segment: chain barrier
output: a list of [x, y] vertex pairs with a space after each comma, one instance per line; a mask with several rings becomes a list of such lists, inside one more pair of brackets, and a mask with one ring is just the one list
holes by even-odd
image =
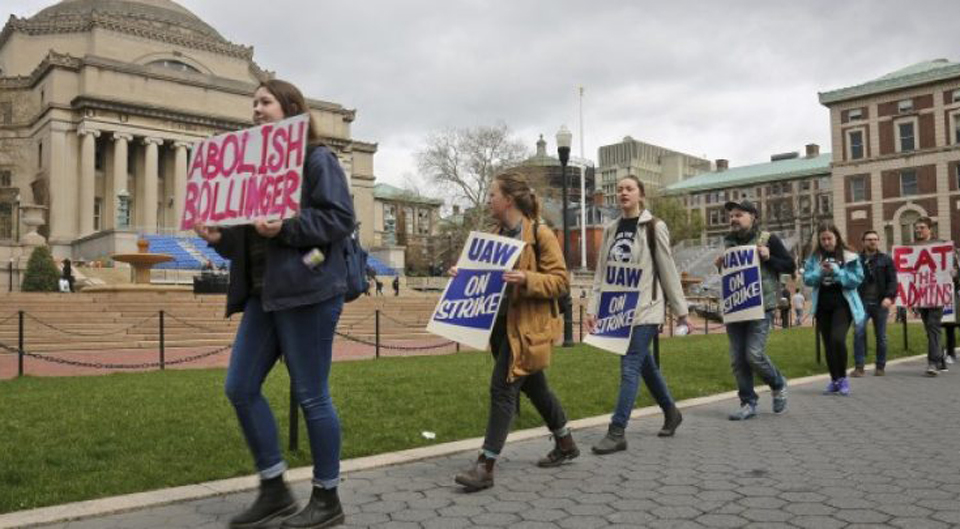
[[192, 328], [209, 332], [222, 332], [224, 329], [217, 329], [209, 327], [204, 326], [187, 321], [175, 315], [165, 311], [165, 316], [170, 318], [175, 321]]
[[393, 317], [386, 313], [381, 310], [381, 316], [397, 324], [405, 327], [414, 326], [425, 326], [426, 322], [417, 321], [413, 323], [408, 322], [404, 322]]
[[3, 343], [0, 343], [0, 349], [5, 350], [7, 354], [17, 354], [19, 349], [10, 347]]
[[112, 331], [100, 331], [92, 333], [86, 333], [59, 328], [53, 325], [43, 321], [29, 313], [25, 313], [26, 317], [35, 322], [54, 331], [69, 335], [85, 337], [96, 337], [115, 334], [125, 333], [130, 330], [135, 328], [157, 316], [156, 314], [152, 314], [126, 327]]
[[18, 313], [14, 313], [2, 320], [0, 320], [0, 325], [3, 325], [12, 320], [18, 316]]
[[[453, 340], [427, 346], [410, 346], [390, 345], [382, 343], [378, 345], [381, 349], [392, 350], [410, 351], [427, 350], [435, 350], [455, 344]], [[373, 347], [377, 347], [377, 343], [365, 340], [337, 331], [334, 331], [336, 335], [353, 342]]]
[[361, 324], [366, 323], [372, 318], [375, 316], [375, 312], [371, 313], [369, 313], [366, 317], [356, 321], [347, 326], [346, 325], [346, 329], [352, 329], [356, 326]]
[[[131, 364], [125, 364], [102, 362], [88, 362], [76, 360], [72, 360], [24, 351], [24, 356], [47, 362], [78, 367], [82, 367], [98, 369], [139, 369], [160, 368], [160, 362], [146, 362]], [[210, 351], [174, 360], [166, 360], [163, 365], [167, 366], [182, 364], [219, 354], [232, 348], [232, 344]], [[9, 348], [0, 344], [4, 348], [9, 350]]]

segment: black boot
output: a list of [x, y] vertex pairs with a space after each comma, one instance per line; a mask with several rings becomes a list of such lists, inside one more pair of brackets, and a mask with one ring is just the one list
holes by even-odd
[[305, 508], [295, 515], [285, 520], [281, 525], [281, 529], [319, 529], [331, 527], [342, 524], [345, 517], [337, 492], [337, 488], [326, 489], [314, 485], [311, 497]]
[[281, 475], [274, 478], [261, 481], [258, 496], [252, 505], [245, 511], [231, 520], [229, 525], [230, 529], [249, 529], [261, 527], [276, 518], [293, 514], [297, 509], [297, 505]]
[[658, 437], [669, 437], [674, 435], [675, 431], [682, 421], [682, 415], [678, 408], [674, 405], [664, 411], [664, 424], [662, 428], [658, 433]]
[[492, 487], [494, 483], [493, 477], [496, 460], [488, 458], [481, 454], [478, 458], [476, 462], [467, 469], [455, 476], [455, 482], [464, 487], [466, 492], [474, 492]]
[[555, 447], [544, 457], [537, 461], [537, 466], [544, 468], [556, 467], [574, 459], [579, 456], [580, 452], [569, 432], [566, 436], [555, 438]]

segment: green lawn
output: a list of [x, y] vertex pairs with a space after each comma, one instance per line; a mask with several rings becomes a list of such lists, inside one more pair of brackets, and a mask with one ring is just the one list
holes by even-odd
[[[253, 468], [232, 410], [222, 391], [225, 370], [187, 370], [70, 378], [26, 378], [0, 382], [0, 512], [5, 512], [250, 474]], [[486, 421], [491, 360], [488, 353], [476, 353], [335, 363], [332, 378], [333, 393], [343, 426], [343, 459], [483, 435]], [[618, 356], [587, 347], [577, 347], [557, 352], [548, 376], [571, 419], [611, 413], [618, 385]], [[662, 344], [663, 371], [674, 396], [678, 400], [736, 389], [729, 369], [725, 334], [667, 339]], [[790, 378], [825, 372], [826, 366], [815, 364], [813, 332], [807, 328], [773, 332], [768, 345], [775, 362]], [[282, 365], [271, 374], [265, 389], [280, 421], [283, 446], [287, 444], [288, 379]], [[301, 428], [301, 451], [287, 455], [292, 466], [310, 465], [305, 430]], [[526, 402], [515, 428], [527, 428], [541, 424], [532, 407]], [[900, 326], [890, 326], [890, 357], [904, 356]], [[913, 354], [926, 348], [920, 326], [910, 326]], [[436, 432], [437, 439], [429, 442], [420, 435], [425, 430]], [[645, 388], [638, 405], [651, 404]]]

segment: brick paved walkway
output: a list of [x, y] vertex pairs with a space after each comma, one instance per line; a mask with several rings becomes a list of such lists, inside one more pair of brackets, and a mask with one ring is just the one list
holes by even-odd
[[[807, 528], [876, 527], [930, 528], [960, 526], [960, 367], [933, 380], [921, 377], [922, 361], [911, 361], [888, 367], [888, 377], [853, 379], [851, 397], [822, 396], [822, 382], [791, 386], [789, 412], [783, 416], [772, 416], [768, 393], [761, 397], [761, 416], [745, 423], [730, 423], [725, 415], [736, 403], [731, 400], [685, 409], [685, 422], [674, 439], [656, 438], [660, 416], [634, 421], [627, 433], [631, 450], [602, 458], [589, 454], [588, 447], [602, 436], [603, 428], [582, 429], [574, 434], [585, 452], [578, 461], [558, 469], [537, 469], [532, 463], [548, 449], [547, 437], [508, 444], [494, 489], [466, 495], [452, 482], [453, 474], [474, 456], [467, 453], [348, 474], [341, 488], [349, 527], [416, 528], [497, 527], [524, 528], [657, 527], [794, 527]], [[226, 521], [253, 498], [252, 491], [157, 507], [100, 518], [50, 526], [60, 528], [199, 528], [226, 527]], [[305, 483], [298, 483], [295, 490], [302, 499], [309, 493]]]

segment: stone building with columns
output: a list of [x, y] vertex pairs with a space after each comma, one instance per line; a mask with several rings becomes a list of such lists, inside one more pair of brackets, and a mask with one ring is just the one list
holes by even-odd
[[[47, 206], [42, 232], [58, 257], [93, 259], [117, 251], [119, 243], [142, 233], [174, 233], [178, 224], [191, 145], [211, 135], [252, 126], [251, 97], [258, 83], [275, 75], [254, 63], [252, 47], [229, 42], [209, 25], [172, 0], [64, 0], [25, 19], [11, 15], [0, 33], [0, 258], [15, 253], [17, 234], [25, 231], [18, 211], [29, 205]], [[359, 218], [372, 217], [375, 144], [354, 140], [350, 131], [357, 112], [332, 102], [308, 98], [310, 109], [326, 144], [337, 154], [348, 176]], [[361, 223], [361, 240], [369, 246], [373, 241], [373, 222]]]
[[915, 64], [864, 83], [819, 94], [820, 103], [829, 108], [831, 121], [833, 193], [835, 204], [834, 221], [849, 240], [858, 245], [862, 233], [869, 229], [878, 231], [884, 248], [913, 241], [913, 222], [922, 215], [932, 217], [936, 235], [945, 240], [960, 241], [960, 63], [939, 59]]

